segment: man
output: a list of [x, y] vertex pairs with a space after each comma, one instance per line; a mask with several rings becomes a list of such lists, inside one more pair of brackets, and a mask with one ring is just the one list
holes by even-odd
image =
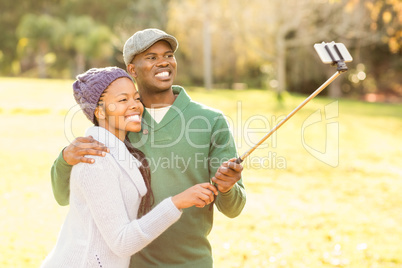
[[[155, 205], [165, 198], [178, 193], [198, 183], [212, 180], [220, 192], [216, 199], [215, 204], [220, 211], [230, 218], [240, 215], [246, 201], [244, 187], [241, 180], [242, 166], [232, 161], [236, 154], [234, 141], [226, 121], [221, 112], [192, 101], [183, 88], [172, 85], [178, 69], [174, 54], [179, 44], [174, 37], [156, 29], [148, 29], [138, 32], [128, 39], [122, 51], [127, 70], [135, 80], [143, 103], [146, 108], [143, 117], [142, 132], [127, 134], [133, 146], [144, 152], [147, 157], [152, 172], [152, 187], [155, 199]], [[132, 257], [130, 267], [209, 267], [213, 266], [211, 247], [207, 237], [212, 227], [213, 217], [213, 210], [210, 205], [203, 208], [191, 208], [184, 210], [181, 219], [143, 250]], [[62, 205], [68, 205], [69, 189], [69, 178], [72, 165], [82, 162], [93, 163], [93, 160], [84, 155], [104, 155], [108, 149], [90, 137], [77, 139], [62, 151], [52, 168], [52, 185], [56, 200]]]

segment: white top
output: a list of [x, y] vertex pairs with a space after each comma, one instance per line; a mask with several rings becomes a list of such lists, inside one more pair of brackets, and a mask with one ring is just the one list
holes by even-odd
[[159, 124], [170, 108], [171, 106], [172, 105], [160, 108], [145, 108], [154, 120], [155, 122]]
[[145, 184], [138, 168], [140, 162], [131, 155], [122, 141], [102, 127], [90, 127], [85, 136], [91, 135], [110, 149], [110, 153], [103, 157], [92, 156], [95, 160], [94, 164], [79, 163], [73, 167], [70, 179], [70, 209], [61, 230], [55, 247], [43, 262], [41, 267], [70, 267], [74, 268], [105, 267], [129, 267], [130, 256], [139, 251], [179, 219], [182, 213], [173, 203], [170, 197], [164, 200], [143, 217], [136, 219], [141, 199], [147, 192]]

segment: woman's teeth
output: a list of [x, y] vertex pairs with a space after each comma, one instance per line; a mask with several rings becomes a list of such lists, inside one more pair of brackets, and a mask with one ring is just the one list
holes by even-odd
[[136, 122], [140, 121], [140, 119], [139, 115], [132, 115], [130, 116], [129, 116], [125, 119], [128, 121], [138, 121]]

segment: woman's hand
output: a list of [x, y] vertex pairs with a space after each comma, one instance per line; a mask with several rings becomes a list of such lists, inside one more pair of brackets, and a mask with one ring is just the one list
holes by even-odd
[[211, 183], [207, 182], [208, 183], [203, 183], [195, 185], [189, 188], [181, 193], [176, 195], [171, 198], [173, 202], [178, 209], [182, 209], [194, 206], [201, 208], [209, 204], [214, 201], [214, 196], [218, 194], [218, 190]]

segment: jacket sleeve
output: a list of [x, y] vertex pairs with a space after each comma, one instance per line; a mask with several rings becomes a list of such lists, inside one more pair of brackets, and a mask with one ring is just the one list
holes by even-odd
[[56, 200], [59, 205], [64, 206], [69, 205], [70, 185], [69, 185], [72, 166], [65, 161], [63, 157], [62, 151], [59, 155], [57, 159], [55, 160], [51, 169], [51, 180], [53, 193]]
[[[215, 160], [210, 162], [210, 171], [211, 177], [214, 176], [221, 163], [233, 158], [237, 157], [237, 152], [233, 136], [231, 132], [227, 121], [223, 115], [216, 117], [212, 132], [210, 154], [209, 159]], [[246, 195], [245, 188], [241, 178], [233, 187], [231, 190], [225, 193], [220, 193], [216, 198], [215, 203], [219, 211], [228, 217], [233, 218], [238, 216], [244, 208], [246, 201]], [[216, 161], [218, 159], [221, 161]]]
[[123, 173], [119, 171], [117, 164], [110, 164], [114, 161], [109, 154], [105, 157], [96, 157], [95, 164], [88, 164], [80, 163], [80, 169], [77, 175], [74, 171], [71, 180], [72, 192], [77, 188], [85, 198], [91, 214], [102, 236], [112, 251], [117, 255], [123, 257], [130, 256], [139, 251], [147, 245], [181, 217], [182, 212], [176, 208], [170, 197], [164, 200], [160, 203], [148, 213], [141, 218], [130, 221], [122, 195], [119, 178]]

